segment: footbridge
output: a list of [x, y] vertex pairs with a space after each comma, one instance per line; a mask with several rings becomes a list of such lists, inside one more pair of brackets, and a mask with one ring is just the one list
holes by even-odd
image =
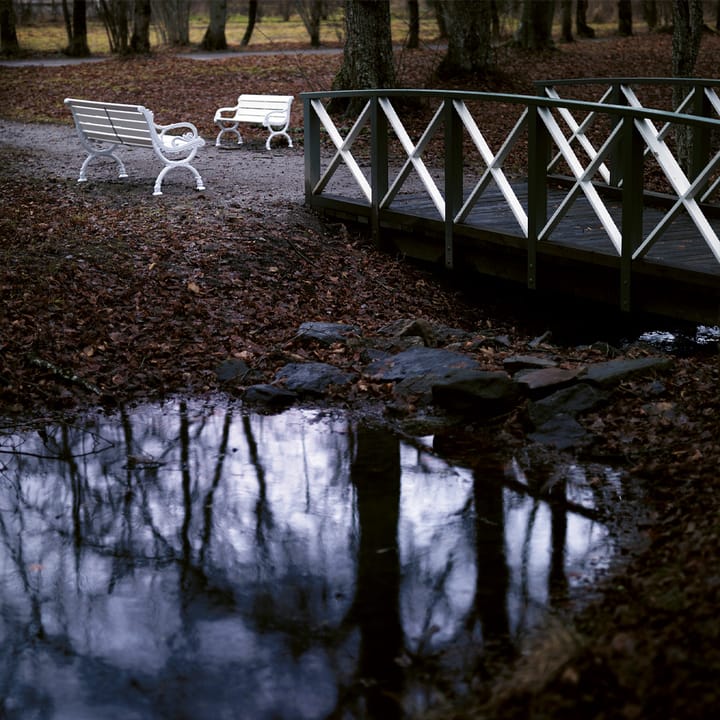
[[616, 305], [624, 311], [650, 313], [711, 325], [720, 324], [720, 81], [701, 79], [637, 78], [598, 78], [539, 81], [536, 96], [431, 90], [371, 90], [304, 93], [305, 203], [329, 217], [365, 226], [378, 245], [412, 257], [483, 276], [490, 275], [522, 283], [531, 288]]

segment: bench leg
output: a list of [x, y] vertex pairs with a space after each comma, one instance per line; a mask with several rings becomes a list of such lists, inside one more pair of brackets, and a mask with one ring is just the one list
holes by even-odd
[[276, 136], [280, 136], [285, 137], [288, 143], [288, 147], [292, 148], [293, 146], [292, 140], [288, 133], [284, 131], [272, 131], [269, 136], [266, 142], [266, 149], [269, 150], [271, 149], [271, 142], [272, 138]]
[[86, 172], [89, 164], [94, 158], [103, 156], [108, 157], [112, 157], [117, 163], [119, 167], [118, 178], [127, 178], [128, 176], [126, 169], [121, 159], [112, 151], [100, 151], [102, 152], [90, 153], [83, 163], [79, 175], [78, 182], [87, 182], [87, 177]]
[[243, 140], [241, 135], [238, 129], [238, 123], [236, 122], [226, 126], [222, 125], [219, 121], [216, 123], [221, 129], [216, 139], [215, 146], [220, 148], [221, 144], [221, 138], [225, 132], [233, 132], [237, 137], [237, 144], [242, 144]]
[[162, 181], [169, 171], [175, 168], [185, 168], [192, 172], [196, 180], [196, 189], [199, 191], [206, 190], [200, 174], [196, 168], [188, 164], [183, 164], [181, 165], [170, 165], [163, 168], [157, 177], [155, 182], [153, 195], [158, 196], [163, 194], [161, 189]]

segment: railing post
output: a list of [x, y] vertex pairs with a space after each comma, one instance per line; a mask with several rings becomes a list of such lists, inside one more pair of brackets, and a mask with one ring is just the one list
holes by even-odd
[[463, 202], [463, 125], [452, 100], [444, 99], [445, 150], [444, 168], [445, 186], [445, 219], [444, 250], [445, 268], [452, 269], [454, 265], [454, 232], [455, 218]]
[[527, 284], [529, 289], [537, 289], [537, 247], [539, 235], [547, 220], [547, 170], [550, 154], [550, 141], [549, 134], [540, 114], [540, 107], [536, 105], [528, 106], [528, 226], [527, 249]]
[[631, 282], [633, 253], [642, 241], [643, 223], [643, 185], [644, 163], [644, 144], [633, 117], [627, 116], [619, 120], [623, 123], [622, 134], [623, 157], [622, 166], [623, 185], [622, 190], [622, 237], [620, 267], [620, 306], [622, 311], [629, 312], [631, 308], [632, 286]]
[[[691, 131], [692, 137], [691, 143], [689, 177], [692, 182], [704, 169], [709, 161], [710, 153], [710, 130], [704, 126], [694, 126]], [[694, 86], [693, 105], [693, 114], [700, 117], [707, 118], [711, 117], [711, 105], [705, 93], [705, 86], [698, 84]]]
[[304, 130], [304, 143], [305, 203], [311, 206], [313, 189], [317, 184], [320, 178], [320, 120], [312, 108], [310, 99], [306, 97], [303, 100]]
[[380, 226], [380, 204], [388, 189], [388, 126], [387, 119], [379, 103], [379, 99], [376, 94], [371, 100], [370, 122], [371, 126], [371, 206], [371, 231], [373, 243], [379, 248], [384, 247]]

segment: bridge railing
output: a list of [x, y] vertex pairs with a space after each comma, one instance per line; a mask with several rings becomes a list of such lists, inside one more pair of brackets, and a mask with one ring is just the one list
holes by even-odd
[[[669, 111], [676, 115], [685, 114], [717, 119], [720, 115], [720, 80], [697, 78], [628, 77], [620, 78], [605, 78], [599, 77], [541, 80], [534, 83], [538, 93], [547, 97], [586, 100], [602, 104], [625, 105], [636, 108], [649, 108]], [[707, 126], [698, 125], [691, 127], [686, 135], [685, 163], [689, 178], [696, 178], [706, 165], [711, 154], [713, 143], [710, 130]], [[572, 130], [574, 140], [584, 145], [588, 144], [587, 132], [597, 118], [596, 113], [588, 113], [579, 124], [571, 113], [565, 112], [564, 118]], [[672, 141], [673, 123], [665, 122], [658, 132], [658, 138]], [[616, 172], [612, 177], [607, 172], [606, 179], [608, 183], [619, 186], [623, 183], [618, 171], [620, 163], [616, 163]], [[645, 155], [651, 151], [646, 147]]]
[[[499, 192], [507, 209], [506, 217], [488, 219], [492, 227], [526, 240], [527, 251], [527, 286], [536, 288], [538, 246], [552, 242], [554, 232], [580, 197], [586, 200], [608, 242], [608, 251], [620, 258], [620, 306], [629, 311], [632, 268], [659, 242], [670, 225], [682, 214], [688, 217], [708, 249], [708, 262], [720, 263], [720, 240], [710, 221], [720, 185], [720, 152], [710, 141], [720, 135], [720, 120], [686, 113], [644, 107], [634, 103], [593, 102], [564, 98], [548, 83], [540, 96], [425, 90], [374, 90], [303, 93], [305, 140], [305, 197], [311, 207], [330, 207], [339, 199], [352, 199], [367, 209], [371, 229], [378, 238], [383, 213], [411, 213], [419, 195], [428, 200], [436, 219], [443, 223], [445, 265], [452, 268], [455, 229], [482, 213], [484, 198]], [[687, 173], [675, 155], [672, 128], [683, 127], [708, 139], [706, 161]], [[643, 209], [648, 196], [665, 204], [665, 214], [650, 228], [643, 221]], [[566, 180], [563, 200], [549, 204], [548, 182], [563, 174]], [[351, 116], [331, 108], [348, 104], [361, 109]], [[501, 136], [495, 136], [498, 112], [506, 125]], [[497, 114], [493, 123], [483, 123], [491, 112]], [[408, 131], [408, 126], [417, 128], [422, 115], [421, 131]]]

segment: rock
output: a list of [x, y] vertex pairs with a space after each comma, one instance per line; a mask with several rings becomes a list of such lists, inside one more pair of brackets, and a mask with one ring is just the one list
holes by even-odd
[[293, 404], [297, 399], [297, 394], [286, 389], [268, 384], [259, 384], [248, 387], [243, 395], [243, 400], [250, 404], [259, 404], [274, 408], [284, 408]]
[[620, 359], [594, 364], [589, 366], [583, 380], [589, 382], [604, 386], [615, 385], [630, 377], [658, 370], [665, 370], [672, 366], [671, 358], [649, 357], [634, 359]]
[[246, 362], [237, 358], [230, 358], [225, 360], [217, 367], [215, 371], [217, 379], [222, 382], [226, 382], [238, 379], [242, 380], [248, 373], [250, 369]]
[[445, 350], [422, 347], [415, 347], [394, 355], [370, 363], [365, 370], [364, 374], [373, 380], [384, 382], [397, 382], [410, 378], [424, 378], [428, 385], [428, 390], [436, 382], [450, 378], [462, 371], [480, 369], [479, 363], [474, 359], [459, 353]]
[[504, 371], [481, 371], [466, 371], [458, 376], [434, 384], [432, 390], [433, 401], [440, 407], [453, 412], [485, 418], [501, 415], [515, 408], [522, 398], [521, 388]]
[[468, 371], [478, 371], [480, 367], [477, 361], [465, 355], [447, 350], [422, 347], [414, 347], [389, 357], [372, 362], [367, 367], [364, 374], [373, 381], [396, 383], [394, 389], [397, 394], [405, 397], [414, 396], [420, 403], [426, 403], [432, 400], [433, 386], [438, 383], [451, 380]]
[[296, 340], [309, 340], [316, 341], [324, 345], [329, 346], [336, 343], [347, 343], [349, 336], [358, 335], [360, 331], [358, 327], [351, 325], [339, 323], [323, 322], [307, 322], [301, 324], [295, 337]]
[[546, 445], [552, 446], [560, 450], [567, 449], [578, 445], [587, 439], [587, 434], [585, 430], [574, 417], [566, 414], [560, 414], [553, 417], [528, 436], [533, 441]]
[[528, 407], [528, 416], [534, 428], [539, 428], [557, 415], [567, 415], [573, 417], [581, 413], [592, 410], [607, 401], [607, 395], [592, 385], [579, 383], [569, 387], [561, 389], [539, 400], [530, 403]]
[[356, 376], [352, 373], [346, 373], [328, 363], [312, 362], [306, 363], [291, 363], [283, 367], [277, 372], [275, 380], [283, 383], [286, 389], [298, 394], [321, 396], [325, 394], [331, 385], [341, 386], [348, 384], [354, 380]]
[[566, 369], [554, 367], [535, 370], [522, 371], [514, 376], [515, 380], [524, 387], [528, 395], [533, 398], [543, 397], [561, 388], [573, 384], [579, 377], [585, 373], [585, 368]]
[[557, 363], [551, 359], [528, 355], [515, 355], [506, 357], [503, 361], [503, 367], [508, 373], [512, 374], [521, 370], [530, 369], [543, 369], [556, 367]]

